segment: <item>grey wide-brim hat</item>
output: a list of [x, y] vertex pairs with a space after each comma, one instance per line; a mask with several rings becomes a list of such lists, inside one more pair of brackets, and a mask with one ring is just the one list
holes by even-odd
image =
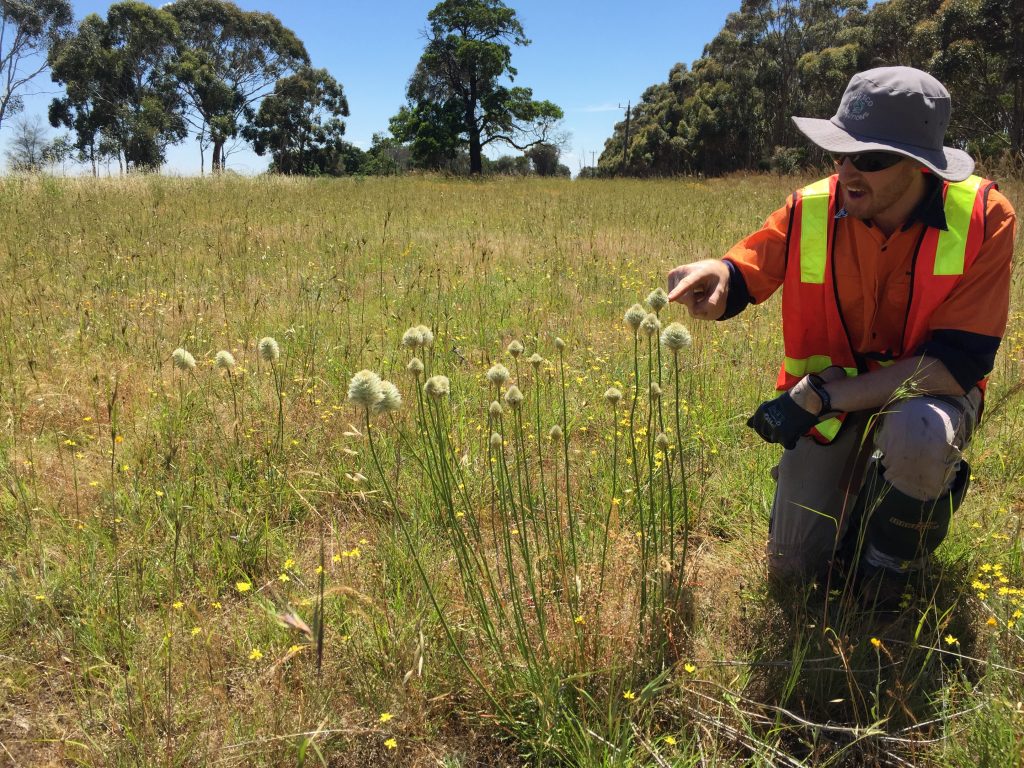
[[939, 81], [923, 71], [908, 67], [882, 67], [855, 74], [846, 89], [836, 114], [830, 119], [793, 117], [794, 124], [814, 143], [829, 153], [853, 154], [871, 151], [895, 152], [918, 161], [940, 177], [952, 181], [962, 181], [971, 175], [975, 166], [974, 160], [963, 150], [943, 146], [945, 132], [950, 120], [951, 106], [949, 93]]

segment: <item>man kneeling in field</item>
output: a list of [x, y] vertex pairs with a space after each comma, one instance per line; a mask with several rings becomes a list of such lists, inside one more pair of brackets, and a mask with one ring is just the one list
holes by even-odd
[[790, 581], [822, 576], [837, 557], [862, 573], [909, 573], [919, 568], [946, 535], [952, 514], [963, 500], [971, 473], [962, 456], [981, 413], [986, 381], [1007, 323], [1015, 212], [993, 182], [973, 175], [974, 161], [964, 151], [942, 146], [951, 111], [949, 92], [929, 74], [908, 67], [886, 67], [853, 76], [832, 119], [793, 118], [799, 130], [834, 159], [836, 174], [796, 191], [759, 229], [732, 248], [722, 260], [706, 260], [675, 268], [668, 275], [670, 299], [684, 304], [694, 318], [727, 320], [782, 287], [782, 332], [786, 354], [776, 385], [782, 394], [762, 404], [747, 423], [766, 441], [784, 445], [769, 529], [768, 568], [771, 576]]

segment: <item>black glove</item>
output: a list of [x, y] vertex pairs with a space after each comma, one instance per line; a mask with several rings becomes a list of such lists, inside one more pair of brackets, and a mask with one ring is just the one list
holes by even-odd
[[775, 398], [761, 404], [753, 416], [748, 419], [747, 426], [752, 427], [766, 442], [782, 444], [785, 449], [794, 449], [799, 438], [818, 422], [819, 416], [804, 409], [795, 402], [788, 391]]

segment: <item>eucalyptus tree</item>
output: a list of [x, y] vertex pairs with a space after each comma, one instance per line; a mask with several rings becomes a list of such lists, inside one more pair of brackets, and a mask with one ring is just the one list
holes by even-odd
[[109, 7], [106, 20], [95, 14], [87, 16], [74, 32], [50, 48], [49, 58], [52, 79], [65, 87], [65, 95], [52, 101], [48, 112], [53, 127], [64, 126], [75, 132], [76, 146], [85, 158], [95, 164], [101, 151], [113, 146], [127, 169], [155, 169], [164, 163], [167, 147], [182, 140], [187, 133], [182, 114], [183, 108], [176, 82], [170, 72], [178, 31], [177, 23], [168, 12], [134, 0], [126, 0]]
[[0, 128], [6, 118], [21, 111], [23, 107], [22, 89], [47, 67], [46, 54], [51, 45], [71, 29], [73, 20], [70, 0], [0, 0]]
[[512, 47], [530, 45], [515, 11], [498, 0], [443, 0], [428, 13], [427, 44], [407, 87], [408, 103], [392, 122], [392, 131], [400, 140], [412, 142], [414, 156], [436, 160], [439, 156], [453, 158], [463, 147], [468, 149], [471, 174], [482, 173], [482, 149], [488, 145], [502, 143], [523, 151], [550, 140], [563, 113], [553, 102], [534, 100], [531, 88], [511, 86], [517, 73], [511, 62]]
[[349, 115], [348, 104], [341, 85], [324, 69], [304, 67], [293, 74], [278, 80], [272, 93], [264, 98], [251, 124], [243, 130], [243, 135], [252, 143], [257, 155], [271, 154], [272, 170], [283, 174], [338, 175], [346, 172], [351, 149], [343, 140], [345, 126], [341, 118]]
[[215, 172], [225, 167], [225, 147], [228, 140], [237, 137], [255, 115], [255, 106], [272, 90], [279, 79], [309, 65], [309, 56], [301, 40], [273, 14], [244, 10], [225, 0], [177, 0], [164, 7], [176, 20], [179, 26], [173, 70], [188, 108], [187, 114], [199, 136], [202, 161], [204, 142], [208, 140], [212, 147], [212, 167]]

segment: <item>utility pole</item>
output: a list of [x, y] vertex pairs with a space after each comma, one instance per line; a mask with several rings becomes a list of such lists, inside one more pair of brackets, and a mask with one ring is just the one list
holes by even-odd
[[[625, 137], [623, 147], [623, 153], [621, 165], [621, 172], [624, 172], [626, 168], [627, 157], [627, 153], [629, 145], [630, 121], [631, 115], [631, 101], [628, 101], [626, 109], [625, 128]], [[621, 104], [618, 104], [619, 108], [621, 108]]]

